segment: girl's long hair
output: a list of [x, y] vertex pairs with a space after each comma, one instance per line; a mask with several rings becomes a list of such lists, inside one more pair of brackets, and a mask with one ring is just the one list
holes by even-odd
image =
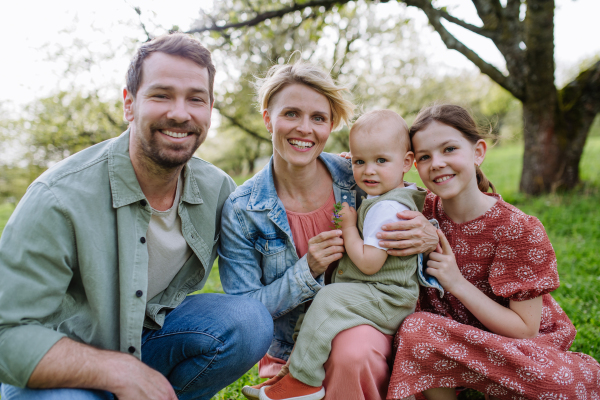
[[[425, 129], [428, 125], [434, 121], [447, 125], [461, 132], [466, 139], [473, 144], [477, 143], [481, 139], [489, 138], [490, 136], [481, 132], [476, 123], [467, 110], [457, 105], [443, 104], [429, 106], [421, 109], [409, 131], [411, 142], [415, 134], [421, 130]], [[484, 174], [479, 166], [475, 166], [476, 172], [476, 176], [479, 190], [485, 193], [491, 188], [493, 193], [497, 193], [495, 187]]]

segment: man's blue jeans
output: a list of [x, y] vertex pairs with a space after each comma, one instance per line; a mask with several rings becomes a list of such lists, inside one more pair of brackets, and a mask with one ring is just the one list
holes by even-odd
[[[273, 324], [271, 316], [262, 303], [256, 300], [244, 297], [219, 294], [201, 294], [187, 297], [183, 303], [167, 315], [163, 328], [159, 330], [144, 329], [142, 337], [142, 362], [164, 374], [172, 385], [179, 399], [185, 400], [198, 399], [209, 399], [222, 388], [234, 382], [255, 364], [265, 354], [271, 343], [273, 335]], [[108, 392], [74, 389], [52, 389], [40, 390], [24, 389], [2, 384], [2, 400], [111, 400], [115, 397]]]

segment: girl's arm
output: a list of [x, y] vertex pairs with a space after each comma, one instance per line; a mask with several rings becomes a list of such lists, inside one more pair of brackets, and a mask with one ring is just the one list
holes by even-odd
[[358, 229], [356, 225], [357, 217], [355, 209], [351, 207], [346, 203], [343, 202], [341, 227], [346, 251], [348, 255], [355, 265], [366, 275], [373, 275], [381, 269], [387, 258], [387, 252], [369, 245], [365, 245], [360, 236]]
[[542, 296], [523, 301], [510, 301], [509, 308], [504, 307], [487, 296], [461, 275], [450, 245], [441, 230], [438, 230], [441, 246], [434, 252], [429, 255], [428, 267], [427, 272], [438, 279], [444, 288], [450, 292], [486, 327], [493, 333], [512, 338], [532, 338], [536, 336], [540, 326], [542, 306]]

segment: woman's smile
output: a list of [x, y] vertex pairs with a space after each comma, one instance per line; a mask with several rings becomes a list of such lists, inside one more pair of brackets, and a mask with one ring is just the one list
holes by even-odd
[[312, 148], [315, 144], [314, 142], [310, 141], [303, 140], [297, 139], [288, 139], [288, 144], [289, 142], [291, 146], [300, 151], [307, 151]]

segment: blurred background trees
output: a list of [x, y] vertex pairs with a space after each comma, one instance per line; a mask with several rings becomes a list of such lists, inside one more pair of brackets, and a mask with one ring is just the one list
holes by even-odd
[[[358, 114], [376, 108], [390, 108], [404, 116], [410, 124], [420, 108], [435, 101], [458, 103], [470, 109], [482, 126], [487, 127], [503, 141], [526, 141], [524, 175], [529, 174], [520, 189], [530, 194], [576, 185], [579, 178], [577, 152], [582, 149], [588, 132], [600, 132], [599, 118], [592, 124], [598, 105], [593, 101], [600, 91], [590, 91], [596, 79], [598, 59], [590, 59], [572, 70], [573, 80], [560, 90], [554, 85], [554, 63], [545, 66], [547, 96], [552, 102], [540, 102], [538, 107], [546, 116], [551, 111], [554, 130], [561, 137], [550, 136], [551, 147], [558, 143], [562, 150], [571, 152], [569, 160], [572, 180], [563, 186], [566, 168], [544, 158], [531, 147], [531, 138], [543, 137], [543, 130], [527, 125], [524, 133], [523, 105], [527, 100], [522, 91], [528, 85], [516, 82], [527, 72], [534, 81], [535, 73], [530, 64], [527, 40], [531, 31], [527, 8], [538, 3], [544, 13], [546, 25], [551, 24], [553, 8], [548, 9], [546, 0], [522, 2], [509, 0], [502, 6], [498, 0], [473, 1], [483, 22], [480, 26], [467, 24], [451, 16], [446, 8], [434, 8], [429, 1], [410, 0], [404, 3], [424, 9], [432, 26], [425, 26], [410, 18], [409, 8], [401, 2], [315, 0], [311, 1], [224, 0], [215, 2], [209, 14], [201, 13], [190, 30], [211, 50], [218, 70], [215, 94], [214, 128], [198, 154], [235, 176], [249, 176], [264, 164], [272, 152], [272, 146], [255, 101], [253, 83], [274, 64], [303, 59], [320, 65], [350, 90], [354, 101], [359, 105]], [[0, 106], [0, 199], [18, 200], [30, 182], [46, 168], [79, 150], [121, 133], [126, 127], [122, 117], [119, 85], [82, 88], [81, 76], [101, 76], [103, 63], [119, 54], [132, 54], [137, 40], [129, 36], [96, 50], [74, 35], [72, 42], [53, 49], [50, 56], [65, 61], [64, 79], [70, 82], [47, 97], [34, 101], [17, 116]], [[486, 64], [461, 43], [455, 44], [443, 26], [453, 23], [490, 38], [506, 57], [506, 69]], [[459, 69], [438, 60], [429, 45], [435, 29], [449, 48], [459, 48], [483, 73]], [[160, 27], [139, 8], [135, 8], [139, 21], [140, 37], [150, 38], [169, 30], [179, 30], [178, 26]], [[332, 134], [325, 150], [336, 152], [348, 149], [348, 131], [346, 127]], [[530, 173], [541, 168], [553, 171], [554, 177], [536, 178]], [[552, 35], [540, 37], [547, 53], [552, 46]], [[572, 110], [581, 110], [579, 117]], [[528, 165], [535, 160], [535, 169]], [[578, 117], [581, 124], [573, 126]], [[126, 65], [120, 65], [124, 74]]]

